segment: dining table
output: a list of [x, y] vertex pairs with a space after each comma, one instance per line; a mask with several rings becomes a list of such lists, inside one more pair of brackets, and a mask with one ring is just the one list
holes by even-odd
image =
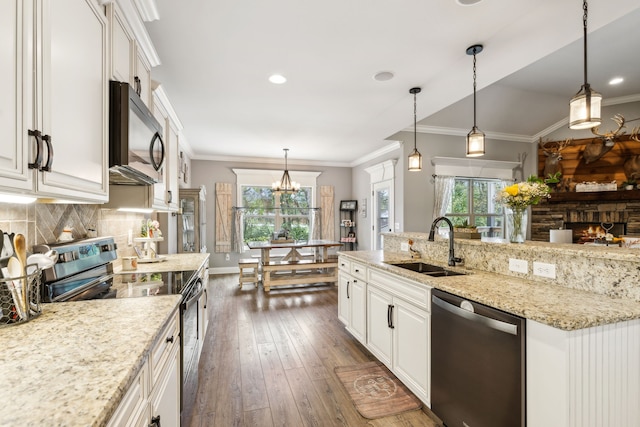
[[[265, 291], [269, 292], [272, 286], [307, 284], [333, 282], [337, 282], [337, 257], [331, 257], [328, 249], [343, 246], [340, 242], [320, 239], [304, 240], [282, 240], [248, 242], [247, 246], [251, 249], [260, 250], [260, 261], [261, 281]], [[281, 257], [275, 257], [273, 250], [284, 249], [286, 253]], [[303, 249], [311, 249], [311, 255], [304, 254]]]

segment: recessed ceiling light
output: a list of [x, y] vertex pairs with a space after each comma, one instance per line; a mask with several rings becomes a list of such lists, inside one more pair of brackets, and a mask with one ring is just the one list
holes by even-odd
[[622, 83], [624, 80], [624, 78], [620, 77], [614, 77], [616, 78], [612, 78], [609, 82], [610, 85], [616, 85]]
[[390, 80], [394, 78], [394, 74], [392, 72], [386, 71], [382, 71], [384, 72], [379, 72], [377, 73], [373, 76], [374, 80], [379, 81], [386, 81]]
[[278, 74], [274, 74], [269, 77], [269, 81], [272, 83], [277, 84], [282, 84], [286, 82], [288, 80], [283, 76]]
[[456, 0], [456, 1], [459, 5], [466, 6], [473, 5], [478, 3], [482, 1], [483, 0]]

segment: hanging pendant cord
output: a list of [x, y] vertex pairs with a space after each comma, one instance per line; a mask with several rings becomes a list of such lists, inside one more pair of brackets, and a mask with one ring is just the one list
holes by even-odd
[[416, 98], [416, 94], [414, 91], [414, 150], [417, 150], [417, 125], [417, 121], [416, 117], [417, 115]]
[[588, 85], [587, 72], [587, 28], [588, 8], [587, 1], [583, 1], [583, 44], [584, 50], [583, 48], [584, 54], [584, 81], [586, 87]]
[[474, 122], [473, 126], [475, 130], [476, 127], [476, 48], [474, 48], [473, 51], [473, 108]]

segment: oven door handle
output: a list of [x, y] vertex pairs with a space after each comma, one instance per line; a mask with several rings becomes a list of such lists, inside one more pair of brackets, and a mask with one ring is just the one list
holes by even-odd
[[197, 289], [188, 293], [188, 298], [187, 300], [183, 302], [183, 306], [184, 310], [188, 310], [193, 304], [197, 303], [198, 300], [203, 293], [204, 289], [203, 291], [202, 281], [199, 279], [197, 279], [195, 286], [193, 287]]

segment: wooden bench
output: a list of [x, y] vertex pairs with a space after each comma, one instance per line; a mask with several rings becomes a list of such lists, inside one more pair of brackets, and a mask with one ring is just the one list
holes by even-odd
[[238, 262], [238, 266], [240, 270], [239, 281], [239, 286], [241, 290], [243, 283], [255, 283], [255, 287], [258, 287], [259, 279], [258, 270], [259, 260], [248, 258], [250, 259], [240, 259]]
[[338, 264], [337, 259], [330, 259], [326, 261], [318, 261], [305, 259], [296, 261], [271, 261], [262, 265], [262, 281], [265, 291], [269, 292], [272, 286], [278, 286], [304, 284], [337, 282], [337, 271]]

